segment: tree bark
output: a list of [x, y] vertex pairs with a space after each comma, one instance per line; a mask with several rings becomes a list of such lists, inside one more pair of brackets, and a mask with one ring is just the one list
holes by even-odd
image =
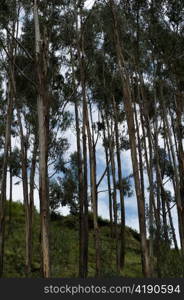
[[164, 100], [163, 102], [162, 100], [163, 111], [165, 118], [166, 131], [166, 135], [168, 140], [168, 145], [170, 146], [170, 150], [172, 158], [174, 174], [175, 182], [175, 192], [177, 208], [178, 218], [178, 223], [180, 239], [182, 253], [184, 254], [184, 221], [182, 213], [182, 204], [180, 188], [180, 182], [178, 168], [177, 163], [177, 159], [173, 143], [172, 138], [173, 135], [172, 134], [171, 128], [169, 124], [168, 116], [168, 112], [165, 106]]
[[11, 131], [11, 125], [13, 110], [13, 98], [11, 93], [10, 92], [10, 85], [8, 88], [8, 93], [7, 98], [8, 96], [7, 111], [6, 117], [5, 134], [5, 140], [4, 153], [2, 169], [2, 175], [0, 191], [1, 192], [0, 197], [0, 276], [1, 278], [3, 274], [4, 260], [4, 253], [5, 233], [5, 211], [6, 199], [7, 179], [7, 168], [8, 154], [9, 146]]
[[112, 207], [112, 197], [111, 180], [110, 174], [109, 157], [110, 155], [108, 149], [106, 133], [105, 128], [105, 122], [104, 117], [102, 112], [102, 123], [104, 124], [103, 133], [103, 143], [105, 151], [105, 155], [107, 168], [107, 182], [108, 186], [109, 204], [109, 213], [110, 225], [110, 229], [111, 237], [113, 237], [113, 224]]
[[27, 278], [29, 275], [31, 270], [30, 247], [30, 220], [29, 216], [30, 214], [29, 207], [28, 188], [28, 184], [27, 165], [28, 164], [27, 157], [27, 144], [28, 140], [25, 137], [23, 131], [22, 123], [19, 108], [17, 108], [17, 114], [19, 126], [20, 134], [21, 154], [21, 163], [22, 175], [23, 191], [23, 195], [25, 211], [25, 260], [25, 271]]
[[[10, 233], [12, 228], [11, 227], [12, 223], [11, 225], [12, 221], [12, 201], [13, 185], [13, 177], [11, 164], [9, 168], [10, 177], [10, 181], [9, 190], [10, 188], [9, 197], [9, 228], [8, 232]], [[10, 138], [9, 152], [10, 162], [11, 160], [12, 151], [11, 142], [11, 135]]]
[[124, 58], [122, 52], [121, 45], [119, 37], [118, 28], [115, 5], [113, 0], [110, 0], [110, 5], [113, 17], [114, 24], [114, 28], [115, 44], [118, 64], [120, 75], [122, 85], [122, 89], [124, 104], [127, 120], [128, 129], [130, 141], [131, 154], [132, 160], [133, 170], [135, 182], [135, 186], [137, 198], [139, 221], [141, 240], [142, 267], [143, 275], [146, 277], [150, 277], [150, 270], [149, 255], [147, 242], [146, 235], [145, 210], [145, 205], [141, 188], [141, 184], [139, 174], [138, 162], [137, 158], [136, 147], [136, 142], [135, 127], [133, 114], [132, 103], [132, 98], [130, 88], [129, 78], [127, 72], [125, 68]]
[[43, 277], [50, 278], [50, 266], [49, 243], [49, 207], [48, 184], [48, 138], [49, 118], [48, 95], [47, 80], [47, 43], [46, 36], [43, 36], [43, 40], [41, 40], [39, 19], [38, 12], [37, 0], [34, 0], [34, 5], [33, 12], [34, 16], [35, 34], [36, 58], [36, 69], [38, 85], [37, 105], [38, 119], [39, 146], [39, 192], [40, 204], [41, 226], [41, 240], [42, 262], [42, 269]]
[[115, 237], [116, 247], [116, 265], [117, 273], [119, 273], [119, 250], [118, 231], [118, 213], [117, 200], [116, 181], [116, 169], [114, 157], [114, 140], [113, 138], [114, 134], [111, 127], [111, 133], [110, 131], [109, 121], [108, 118], [107, 113], [106, 115], [107, 133], [108, 140], [109, 144], [109, 150], [111, 165], [112, 178], [113, 188], [112, 201], [113, 199], [113, 217], [114, 221], [113, 232], [113, 236]]
[[34, 190], [35, 182], [34, 182], [36, 166], [36, 162], [38, 146], [37, 137], [35, 136], [34, 144], [33, 149], [31, 164], [30, 176], [29, 181], [30, 181], [29, 186], [30, 186], [29, 201], [29, 226], [30, 231], [29, 236], [30, 254], [30, 265], [32, 264], [33, 252], [33, 232], [34, 214]]
[[115, 127], [116, 150], [117, 161], [118, 173], [118, 181], [120, 197], [120, 203], [121, 219], [120, 238], [120, 253], [118, 269], [118, 273], [121, 271], [119, 270], [123, 271], [125, 262], [125, 216], [125, 211], [124, 196], [123, 185], [122, 170], [121, 161], [120, 150], [119, 137], [118, 118], [118, 112], [117, 107], [114, 96], [111, 97], [114, 99], [112, 99], [114, 111]]

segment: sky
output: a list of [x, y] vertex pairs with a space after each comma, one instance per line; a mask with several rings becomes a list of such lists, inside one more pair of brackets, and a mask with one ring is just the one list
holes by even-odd
[[[126, 225], [132, 228], [137, 230], [139, 233], [139, 227], [137, 207], [137, 201], [135, 191], [133, 187], [133, 195], [130, 197], [125, 197], [125, 205]], [[105, 154], [101, 138], [99, 138], [96, 148], [97, 166], [97, 181], [100, 179], [106, 167]], [[105, 219], [109, 219], [108, 198], [108, 191], [98, 193], [98, 214]], [[75, 127], [74, 125], [66, 131], [64, 135], [68, 140], [70, 146], [65, 156], [66, 160], [69, 158], [70, 154], [77, 150], [76, 141]], [[123, 177], [129, 176], [132, 172], [132, 167], [130, 150], [121, 152], [122, 162], [122, 169]], [[23, 197], [22, 184], [19, 178], [14, 178], [13, 181], [14, 184], [13, 189], [13, 200], [23, 202]], [[172, 211], [173, 221], [175, 225], [177, 238], [179, 243], [179, 238], [177, 218], [177, 212], [175, 207]], [[106, 176], [105, 176], [99, 187], [99, 191], [107, 190], [107, 180]], [[35, 200], [35, 205], [39, 211], [39, 198], [38, 191], [36, 188], [34, 192]], [[66, 215], [69, 214], [69, 207], [61, 207], [59, 210], [62, 215]], [[94, 122], [98, 120], [97, 110], [93, 109], [93, 118]], [[71, 105], [65, 108], [68, 109], [74, 118], [74, 107]], [[174, 194], [173, 188], [169, 182], [164, 186]], [[35, 181], [38, 186], [38, 169], [36, 172]], [[19, 146], [19, 140], [20, 139], [16, 138], [13, 144]], [[145, 186], [149, 187], [148, 186], [148, 179], [145, 175]], [[148, 201], [149, 194], [150, 193], [146, 192], [147, 200]], [[120, 194], [117, 190], [117, 196]], [[15, 185], [16, 182], [20, 182], [20, 183]], [[8, 178], [8, 185], [9, 183], [9, 176]], [[159, 143], [162, 143], [161, 139]]]
[[85, 1], [85, 7], [88, 9], [90, 9], [93, 5], [95, 1], [96, 0], [89, 0]]
[[[133, 195], [129, 198], [125, 197], [125, 205], [126, 221], [126, 225], [135, 229], [139, 231], [137, 204], [136, 196], [134, 191]], [[101, 140], [100, 138], [96, 148], [97, 152], [97, 178], [100, 178], [103, 173], [106, 166], [105, 159], [105, 155]], [[99, 215], [106, 219], [109, 219], [108, 200], [108, 192], [98, 193], [99, 198], [98, 203], [98, 211]], [[123, 177], [130, 175], [132, 172], [132, 166], [131, 159], [130, 150], [121, 152], [122, 158], [122, 165]], [[66, 131], [65, 136], [67, 138], [70, 145], [66, 158], [69, 157], [70, 153], [76, 151], [76, 138], [74, 126]], [[13, 178], [13, 200], [23, 202], [23, 197], [22, 184], [18, 178]], [[172, 211], [174, 224], [175, 224], [177, 238], [179, 242], [179, 239], [177, 220], [177, 213], [175, 207]], [[38, 210], [39, 208], [39, 198], [38, 191], [36, 188], [34, 192], [35, 200], [35, 204]], [[101, 183], [99, 190], [107, 189], [107, 181], [106, 176]], [[85, 4], [86, 8], [90, 9], [93, 5], [95, 1], [93, 0], [87, 0]], [[69, 212], [69, 207], [63, 207], [59, 210], [63, 215], [67, 215]], [[18, 138], [13, 140], [13, 145], [20, 145], [20, 142]], [[98, 121], [98, 116], [95, 110], [93, 114], [94, 121]], [[166, 185], [167, 188], [173, 192], [173, 189], [169, 181]], [[73, 114], [75, 113], [72, 106], [66, 108]], [[35, 178], [37, 185], [38, 183], [38, 169]], [[9, 187], [9, 175], [7, 185]], [[19, 184], [14, 184], [19, 181]], [[147, 187], [148, 185], [148, 178], [147, 180]], [[162, 142], [160, 139], [160, 145]]]
[[[135, 194], [134, 192], [134, 196], [130, 198], [125, 198], [125, 205], [127, 217], [127, 225], [132, 227], [138, 230], [137, 210], [137, 206]], [[97, 159], [97, 181], [100, 179], [106, 167], [105, 154], [104, 149], [102, 145], [102, 140], [100, 137], [96, 147]], [[99, 192], [99, 215], [106, 219], [110, 218], [109, 217], [108, 202], [108, 192]], [[76, 145], [76, 138], [74, 125], [65, 132], [64, 136], [68, 139], [70, 147], [65, 155], [66, 161], [69, 155], [77, 150]], [[13, 178], [13, 201], [19, 201], [23, 202], [23, 197], [22, 184], [20, 178]], [[123, 177], [129, 175], [132, 171], [131, 160], [130, 155], [130, 151], [124, 151], [122, 154], [122, 161], [123, 173], [124, 171]], [[105, 176], [99, 188], [100, 191], [107, 190], [107, 180]], [[35, 204], [38, 210], [39, 208], [39, 198], [38, 191], [36, 188], [34, 192], [35, 200]], [[69, 214], [69, 209], [66, 207], [61, 207], [60, 212], [64, 215]], [[19, 138], [17, 136], [13, 143], [14, 146], [20, 146]], [[97, 111], [93, 111], [93, 120], [97, 122], [98, 118]], [[66, 107], [70, 112], [70, 113], [74, 114], [74, 110], [72, 106]], [[36, 172], [35, 181], [38, 186], [38, 169]], [[9, 175], [7, 185], [9, 187]], [[18, 182], [20, 184], [14, 184]]]

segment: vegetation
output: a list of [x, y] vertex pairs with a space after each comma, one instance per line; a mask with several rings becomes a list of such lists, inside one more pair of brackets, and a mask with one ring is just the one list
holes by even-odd
[[[60, 1], [56, 0], [10, 0], [0, 2], [0, 66], [0, 276], [40, 276], [47, 278], [54, 276], [78, 276], [84, 278], [91, 276], [141, 276], [145, 277], [184, 276], [184, 271], [184, 85], [183, 76], [184, 60], [183, 56], [184, 34], [184, 2], [180, 0], [95, 0], [90, 2], [83, 0]], [[132, 195], [136, 199], [139, 235], [125, 226], [127, 219], [126, 203]], [[99, 218], [99, 209], [103, 193], [109, 219], [107, 223]], [[23, 207], [14, 203], [14, 184], [18, 184], [22, 194]], [[56, 213], [63, 206], [70, 208], [70, 215], [64, 218]], [[37, 190], [39, 194], [39, 206], [34, 196]], [[15, 261], [16, 267], [10, 269]]]
[[[61, 277], [63, 278], [78, 277], [78, 244], [79, 226], [78, 217], [73, 215], [63, 216], [55, 213], [51, 217], [51, 221], [50, 225], [51, 231], [50, 233], [51, 237], [50, 252], [52, 263], [52, 278]], [[5, 278], [25, 277], [26, 273], [25, 266], [23, 262], [25, 253], [24, 241], [25, 233], [22, 229], [24, 226], [25, 215], [23, 205], [18, 202], [13, 202], [12, 209], [13, 217], [11, 231], [6, 231], [5, 259], [4, 274]], [[127, 277], [142, 277], [141, 269], [140, 250], [140, 235], [133, 229], [126, 227], [125, 234], [127, 243], [126, 244], [126, 249], [125, 270], [119, 275]], [[116, 268], [115, 245], [114, 241], [111, 237], [110, 232], [110, 225], [108, 220], [105, 220], [99, 217], [98, 221], [101, 232], [102, 250], [102, 271], [101, 276], [106, 277], [110, 277], [117, 276]], [[41, 263], [39, 247], [40, 247], [40, 224], [38, 212], [35, 210], [34, 214], [35, 216], [33, 228], [34, 233], [33, 238], [33, 259], [30, 276], [33, 278], [40, 277], [40, 263]], [[172, 250], [163, 265], [165, 277], [169, 276], [172, 277], [181, 276], [181, 265], [176, 261], [172, 261], [176, 258], [174, 249]], [[95, 256], [93, 234], [94, 234], [93, 227], [92, 213], [89, 216], [89, 277], [94, 277], [95, 273]]]
[[[50, 247], [51, 249], [52, 271], [52, 277], [78, 277], [78, 243], [79, 227], [78, 218], [72, 215], [64, 216], [57, 214], [52, 214], [50, 227], [51, 243]], [[12, 213], [13, 215], [11, 232], [7, 232], [5, 251], [6, 260], [5, 261], [4, 277], [25, 277], [25, 266], [23, 262], [25, 253], [24, 240], [25, 233], [22, 229], [24, 226], [24, 209], [22, 204], [17, 202], [13, 202], [12, 209]], [[101, 229], [101, 238], [103, 242], [103, 246], [102, 251], [103, 255], [102, 268], [102, 276], [115, 276], [116, 275], [115, 257], [113, 253], [115, 245], [112, 238], [110, 236], [110, 230], [109, 221], [99, 218], [99, 225]], [[135, 232], [128, 228], [126, 228], [127, 242], [127, 266], [122, 275], [133, 277], [141, 277], [141, 271], [139, 237]], [[39, 249], [40, 245], [39, 215], [37, 211], [35, 211], [33, 243], [34, 254], [30, 277], [40, 277], [40, 253]], [[89, 217], [89, 277], [93, 277], [95, 274], [95, 268], [94, 259], [95, 257], [93, 235], [94, 233], [93, 229], [92, 214]], [[135, 238], [132, 233], [132, 231], [135, 235]]]

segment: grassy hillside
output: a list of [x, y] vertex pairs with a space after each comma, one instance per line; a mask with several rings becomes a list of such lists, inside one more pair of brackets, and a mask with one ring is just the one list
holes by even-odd
[[[71, 216], [56, 216], [50, 221], [51, 253], [52, 277], [78, 277], [78, 222], [77, 217]], [[12, 224], [10, 229], [9, 227], [7, 218], [5, 251], [5, 262], [4, 277], [25, 277], [24, 268], [25, 242], [25, 236], [24, 225], [25, 219], [23, 207], [21, 203], [14, 202], [12, 206]], [[99, 218], [101, 237], [101, 243], [102, 247], [101, 251], [102, 255], [102, 275], [107, 277], [116, 275], [115, 258], [115, 244], [113, 240], [110, 236], [109, 222]], [[120, 275], [131, 277], [142, 277], [141, 271], [139, 243], [139, 235], [131, 229], [127, 228], [126, 229], [127, 242], [125, 268], [124, 273]], [[35, 217], [33, 235], [33, 254], [32, 277], [40, 277], [40, 251], [39, 216], [37, 212], [35, 212]], [[91, 219], [89, 223], [90, 228], [89, 233], [89, 276], [93, 277], [95, 273], [95, 255], [93, 234], [92, 223]]]
[[[50, 247], [51, 253], [51, 265], [52, 277], [78, 277], [78, 271], [78, 218], [73, 216], [66, 216], [56, 215], [51, 219], [50, 226], [50, 233], [51, 243]], [[5, 252], [5, 260], [4, 277], [25, 277], [24, 267], [25, 247], [25, 233], [24, 225], [25, 219], [23, 205], [20, 203], [14, 202], [12, 206], [12, 224], [10, 229], [9, 227], [7, 218]], [[109, 221], [99, 218], [101, 241], [102, 276], [107, 277], [116, 276], [115, 257], [115, 242], [110, 236]], [[135, 231], [129, 228], [126, 228], [126, 239], [127, 241], [126, 248], [125, 269], [121, 275], [128, 277], [142, 277], [141, 269], [140, 246], [140, 241], [139, 234]], [[33, 235], [33, 260], [31, 277], [40, 277], [40, 237], [39, 230], [40, 226], [38, 213], [35, 211]], [[171, 277], [181, 277], [181, 261], [177, 260], [178, 255], [175, 255], [175, 251], [170, 251], [170, 253], [166, 255], [164, 253], [165, 261], [163, 259], [163, 275]], [[93, 277], [95, 274], [95, 257], [94, 242], [92, 224], [92, 217], [89, 222], [89, 277]]]

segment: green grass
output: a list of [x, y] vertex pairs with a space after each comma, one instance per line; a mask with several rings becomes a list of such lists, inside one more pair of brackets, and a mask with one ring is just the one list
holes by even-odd
[[[79, 253], [78, 246], [79, 242], [78, 221], [78, 217], [72, 216], [71, 215], [67, 216], [56, 215], [52, 217], [50, 223], [50, 244], [51, 266], [51, 276], [63, 278], [78, 277], [78, 261]], [[25, 277], [25, 267], [24, 263], [25, 259], [25, 218], [23, 206], [21, 203], [13, 202], [12, 207], [12, 219], [11, 228], [9, 228], [9, 221], [7, 216], [5, 248], [4, 271], [4, 277], [6, 278]], [[115, 241], [110, 236], [110, 232], [109, 221], [99, 218], [100, 229], [101, 259], [101, 275], [104, 277], [110, 277], [117, 276], [116, 267]], [[136, 277], [141, 278], [142, 274], [140, 248], [140, 236], [136, 231], [130, 228], [126, 227], [126, 244], [125, 265], [124, 269], [120, 274], [120, 276], [127, 277]], [[33, 234], [33, 257], [31, 277], [41, 277], [40, 270], [40, 220], [39, 215], [35, 209], [34, 217]], [[163, 276], [172, 277], [181, 277], [181, 265], [178, 260], [178, 257], [174, 251], [170, 251], [163, 261]], [[92, 216], [90, 216], [89, 227], [89, 254], [88, 277], [95, 277], [95, 260], [94, 237], [92, 225]]]
[[[78, 218], [70, 215], [65, 217], [58, 215], [50, 221], [50, 243], [51, 265], [51, 271], [52, 277], [78, 277], [78, 259], [79, 255], [78, 244], [79, 237], [78, 226]], [[25, 231], [24, 227], [25, 221], [24, 209], [22, 204], [18, 202], [13, 202], [12, 207], [12, 219], [11, 228], [9, 228], [8, 219], [7, 220], [6, 230], [4, 270], [4, 277], [25, 277], [25, 269], [24, 265], [25, 255]], [[110, 236], [109, 222], [99, 217], [101, 248], [101, 264], [102, 276], [108, 277], [117, 275], [116, 273], [115, 242]], [[126, 251], [126, 265], [124, 271], [121, 275], [124, 276], [134, 277], [141, 276], [140, 251], [139, 241], [137, 240], [136, 232], [126, 227], [127, 244]], [[39, 215], [36, 210], [34, 214], [33, 237], [33, 260], [31, 277], [40, 277], [40, 224]], [[89, 270], [88, 274], [90, 278], [95, 276], [95, 257], [94, 240], [91, 217], [90, 219], [89, 224]]]
[[[79, 225], [77, 216], [63, 216], [54, 214], [51, 218], [50, 223], [50, 245], [51, 267], [51, 277], [78, 277], [79, 240]], [[142, 274], [140, 248], [140, 235], [133, 229], [126, 227], [125, 236], [126, 240], [125, 263], [124, 270], [119, 274], [116, 271], [116, 249], [115, 240], [110, 237], [110, 230], [109, 221], [99, 218], [98, 222], [100, 226], [101, 264], [101, 276], [106, 277], [113, 277], [119, 275], [123, 277], [141, 278]], [[3, 277], [8, 278], [25, 277], [25, 219], [24, 208], [22, 204], [18, 202], [13, 202], [12, 207], [12, 217], [11, 228], [9, 225], [9, 220], [7, 216], [6, 220], [5, 242], [4, 273]], [[161, 260], [162, 277], [183, 277], [184, 266], [179, 253], [173, 249], [169, 250], [164, 245], [161, 254]], [[33, 232], [33, 250], [32, 271], [30, 276], [36, 278], [41, 277], [40, 236], [40, 218], [38, 213], [35, 209], [34, 215]], [[90, 213], [89, 218], [89, 245], [88, 249], [89, 253], [88, 264], [88, 277], [95, 277], [95, 258], [94, 237], [92, 216]], [[154, 277], [157, 277], [157, 271], [156, 258], [154, 258]], [[8, 216], [8, 201], [7, 203], [7, 214]]]

